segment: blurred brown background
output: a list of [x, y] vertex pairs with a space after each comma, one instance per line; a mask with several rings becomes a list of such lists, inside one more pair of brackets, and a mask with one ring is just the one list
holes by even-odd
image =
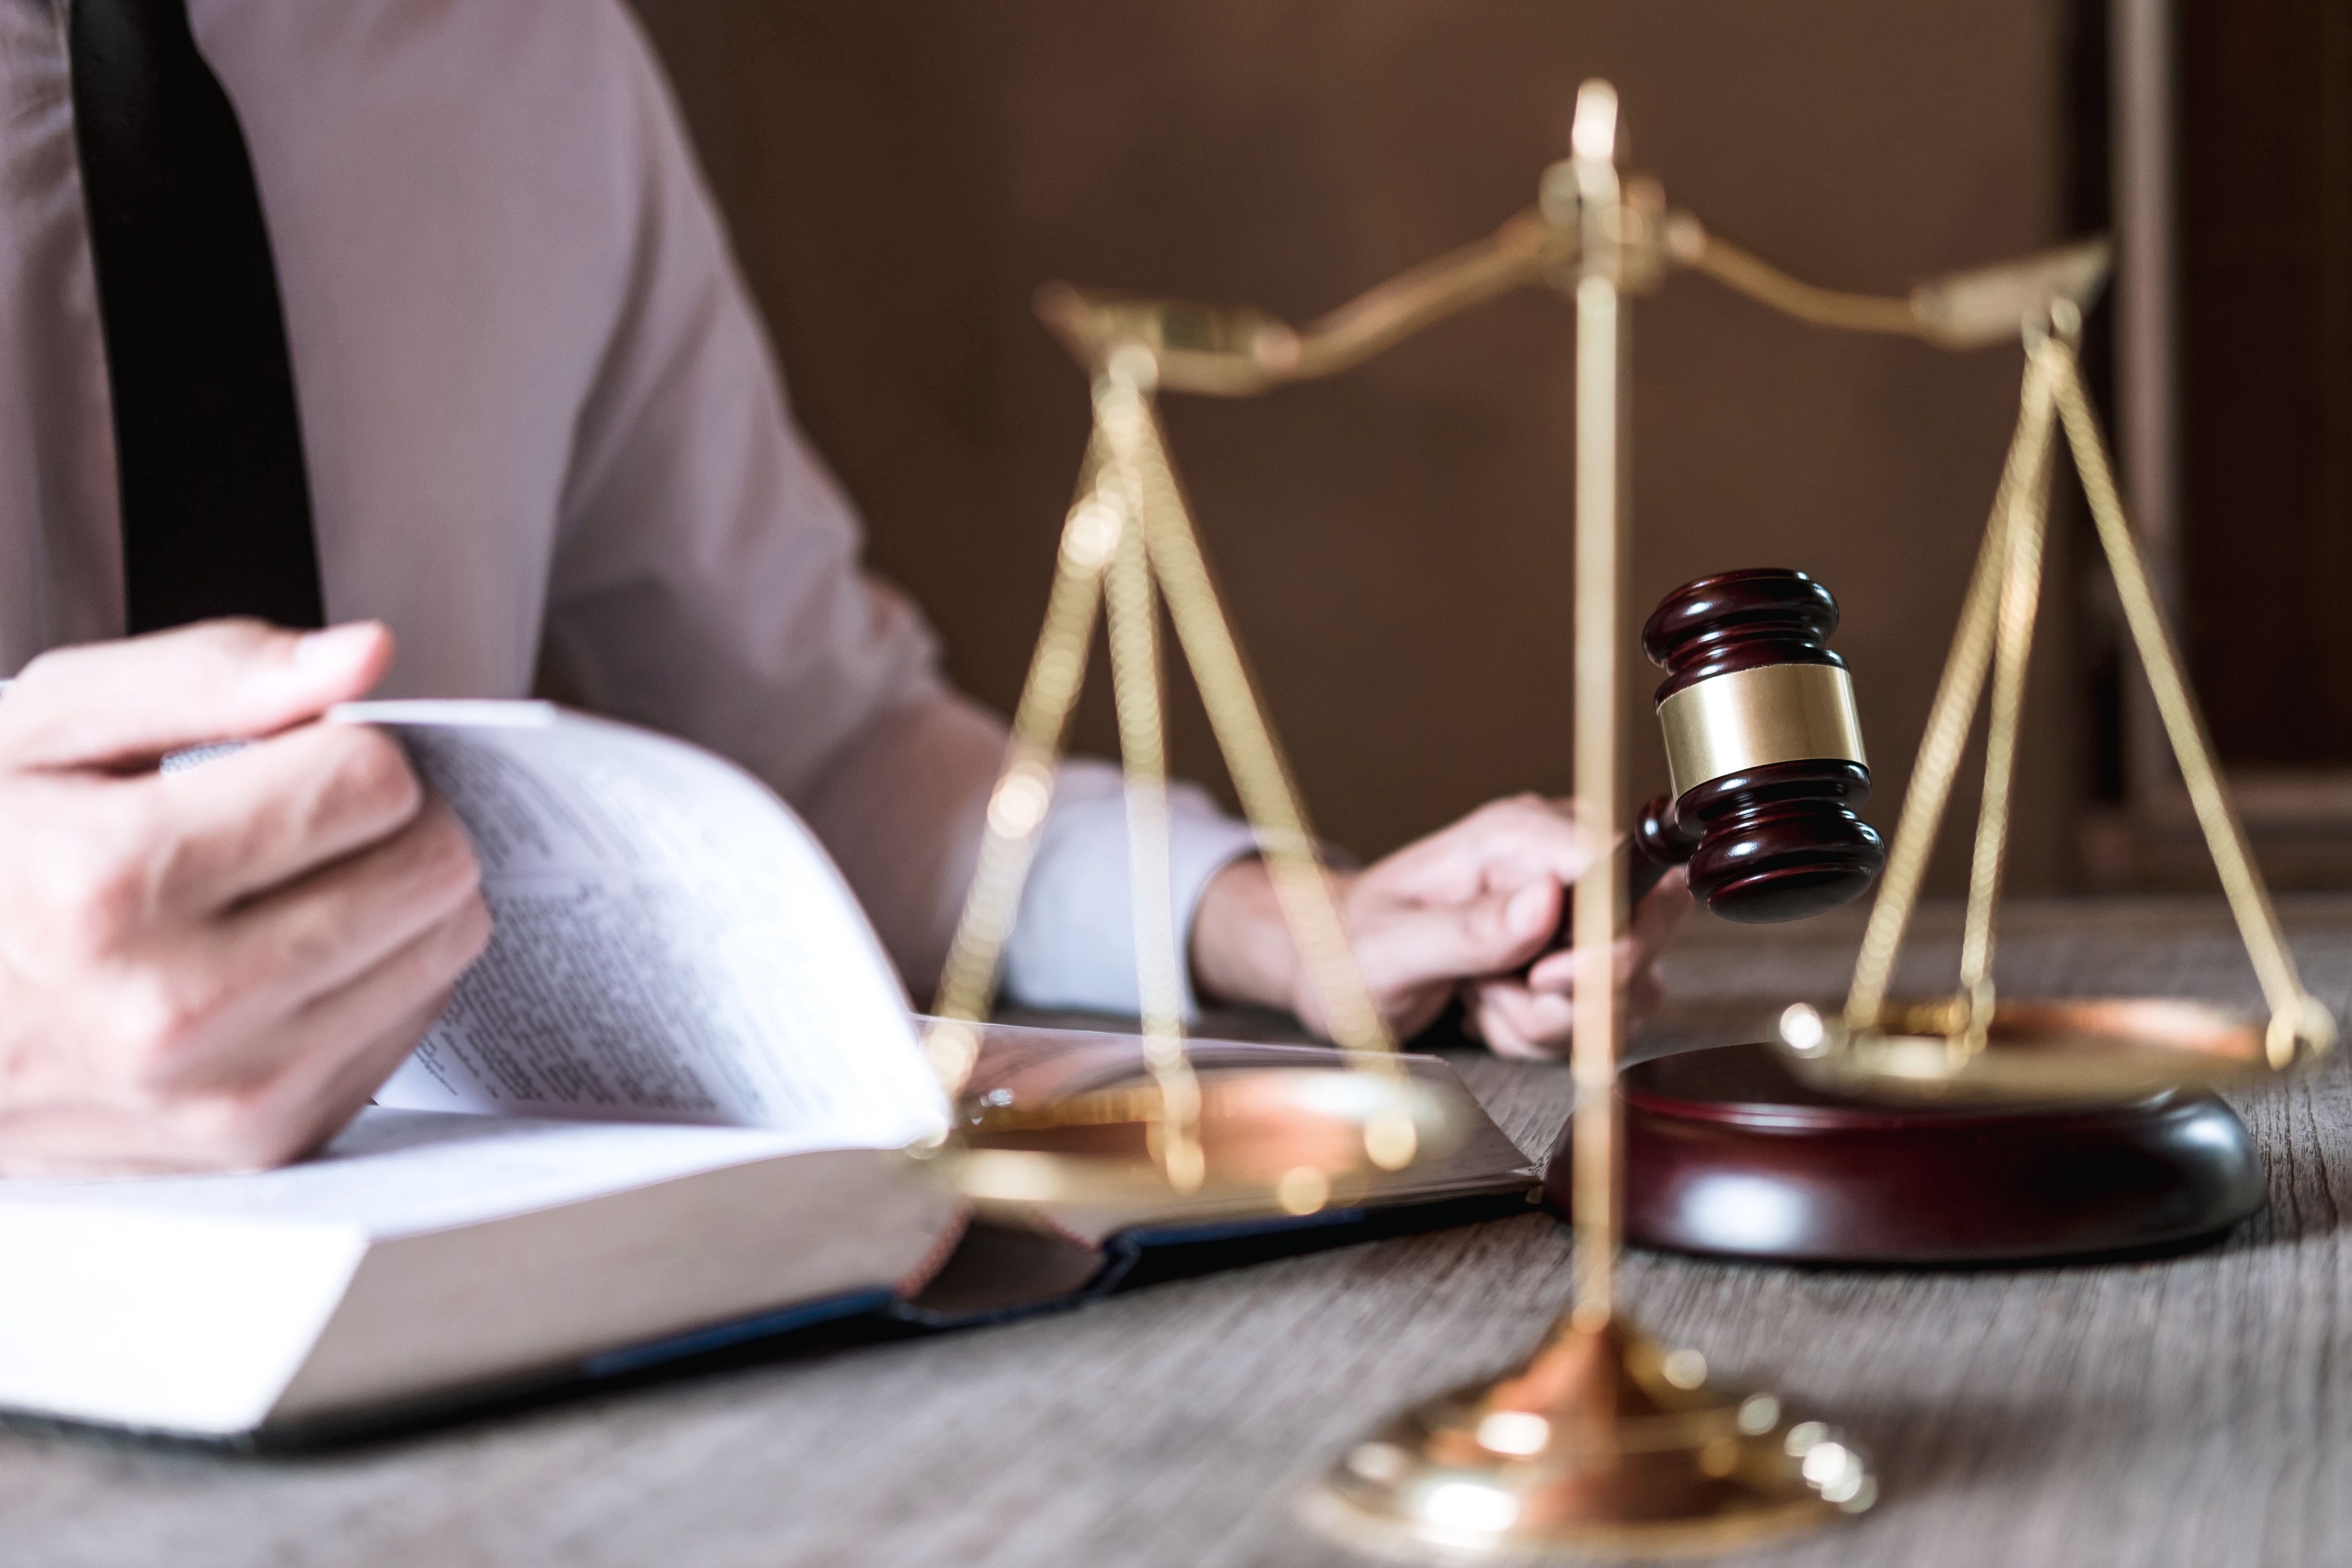
[[[1896, 291], [1921, 275], [2042, 247], [2068, 231], [2070, 16], [2054, 0], [1669, 0], [1640, 5], [1528, 0], [900, 0], [872, 6], [796, 0], [638, 0], [670, 68], [807, 426], [866, 513], [875, 564], [917, 595], [945, 634], [956, 679], [1000, 707], [1018, 689], [1085, 431], [1084, 381], [1031, 317], [1031, 292], [1048, 279], [1265, 307], [1295, 320], [1480, 233], [1531, 200], [1540, 170], [1562, 153], [1576, 84], [1598, 73], [1621, 88], [1634, 164], [1727, 235], [1818, 280]], [[1342, 379], [1236, 404], [1171, 399], [1172, 437], [1234, 612], [1322, 828], [1360, 853], [1377, 854], [1500, 792], [1567, 785], [1570, 315], [1560, 300], [1529, 293], [1459, 318]], [[1633, 592], [1639, 612], [1687, 577], [1755, 563], [1802, 566], [1838, 593], [1879, 788], [1870, 815], [1890, 826], [2015, 413], [2017, 351], [1962, 356], [1795, 327], [1685, 275], [1636, 313]], [[2049, 596], [2012, 885], [2070, 886], [2087, 757], [2072, 581], [2063, 563]], [[1176, 744], [1183, 772], [1218, 777], [1207, 729], [1188, 708]], [[1638, 784], [1663, 785], [1663, 762], [1644, 724]], [[1081, 739], [1110, 748], [1101, 692]]]

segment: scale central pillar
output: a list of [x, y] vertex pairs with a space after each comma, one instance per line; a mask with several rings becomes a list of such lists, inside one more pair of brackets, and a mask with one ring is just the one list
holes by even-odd
[[[1790, 1422], [1775, 1395], [1728, 1392], [1711, 1381], [1698, 1352], [1664, 1349], [1631, 1329], [1618, 1305], [1616, 1274], [1622, 1170], [1617, 1073], [1623, 1014], [1612, 952], [1626, 906], [1625, 858], [1603, 856], [1572, 889], [1571, 932], [1577, 956], [1571, 1071], [1576, 1086], [1570, 1204], [1576, 1247], [1574, 1300], [1533, 1357], [1515, 1373], [1420, 1405], [1348, 1453], [1306, 1501], [1307, 1519], [1335, 1537], [1377, 1550], [1515, 1558], [1553, 1552], [1622, 1557], [1736, 1549], [1811, 1529], [1871, 1506], [1876, 1486], [1862, 1456], [1819, 1422]], [[1575, 224], [1580, 249], [1570, 278], [1578, 320], [1576, 377], [1574, 785], [1578, 816], [1591, 830], [1617, 836], [1626, 825], [1619, 659], [1625, 533], [1624, 453], [1628, 261], [1655, 247], [1641, 229], [1649, 216], [1624, 202], [1616, 166], [1617, 97], [1607, 83], [1591, 81], [1579, 92], [1570, 159], [1545, 180], [1544, 214], [1555, 225]]]
[[[1622, 397], [1626, 365], [1626, 327], [1621, 282], [1625, 216], [1615, 161], [1617, 100], [1606, 84], [1589, 84], [1580, 95], [1572, 132], [1572, 169], [1580, 254], [1574, 287], [1577, 317], [1576, 385], [1573, 784], [1578, 816], [1588, 830], [1614, 837], [1623, 826], [1622, 734], [1617, 663], [1624, 532]], [[1576, 1296], [1570, 1316], [1580, 1329], [1598, 1332], [1611, 1321], [1620, 1205], [1618, 1153], [1621, 1118], [1613, 1090], [1623, 1014], [1613, 973], [1613, 941], [1624, 920], [1626, 891], [1622, 857], [1601, 858], [1572, 889], [1571, 932], [1576, 962], [1571, 1069], [1577, 1090], [1572, 1220], [1576, 1234]]]

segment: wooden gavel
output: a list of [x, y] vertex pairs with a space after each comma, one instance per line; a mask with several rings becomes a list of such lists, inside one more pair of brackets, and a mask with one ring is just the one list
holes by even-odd
[[[1706, 1046], [1633, 1061], [1618, 1079], [1623, 1143], [1622, 1236], [1634, 1246], [1784, 1262], [1943, 1266], [2168, 1250], [2221, 1234], [2263, 1204], [2262, 1165], [2244, 1126], [2211, 1094], [2168, 1091], [2121, 1105], [1885, 1102], [1830, 1092], [1796, 1076], [1778, 1045], [1751, 1041]], [[1643, 626], [1643, 648], [1668, 675], [1655, 694], [1674, 790], [1642, 809], [1628, 845], [1628, 886], [1638, 899], [1674, 864], [1687, 863], [1693, 891], [1720, 916], [1759, 924], [1804, 918], [1850, 901], [1874, 884], [1887, 857], [1880, 837], [1854, 814], [1870, 784], [1847, 668], [1825, 646], [1840, 617], [1831, 593], [1800, 571], [1739, 571], [1694, 581], [1670, 594]], [[1563, 1216], [1575, 1212], [1573, 1124], [1564, 1126], [1546, 1170], [1547, 1202]]]
[[1868, 796], [1870, 781], [1848, 669], [1824, 644], [1840, 620], [1837, 603], [1826, 588], [1803, 572], [1764, 567], [1694, 580], [1668, 595], [1645, 623], [1641, 642], [1647, 657], [1669, 674], [1655, 694], [1674, 793], [1648, 802], [1637, 817], [1630, 845], [1629, 900], [1638, 902], [1673, 866], [1687, 864], [1692, 891], [1716, 914], [1740, 922], [1769, 923], [1809, 917], [1850, 901], [1872, 886], [1886, 858], [1883, 840], [1854, 811]]

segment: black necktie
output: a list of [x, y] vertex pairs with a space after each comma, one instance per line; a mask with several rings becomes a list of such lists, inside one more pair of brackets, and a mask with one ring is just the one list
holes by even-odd
[[69, 42], [76, 132], [93, 247], [117, 439], [129, 626], [135, 633], [224, 615], [252, 615], [293, 627], [322, 625], [322, 602], [300, 431], [275, 271], [246, 144], [231, 103], [196, 48], [184, 0], [69, 0]]

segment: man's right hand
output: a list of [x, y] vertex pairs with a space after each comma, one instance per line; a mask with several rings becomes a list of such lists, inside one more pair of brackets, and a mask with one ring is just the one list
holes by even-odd
[[[215, 622], [141, 638], [65, 649], [37, 659], [0, 700], [0, 1175], [249, 1169], [283, 1163], [317, 1148], [362, 1106], [441, 1012], [453, 983], [486, 945], [490, 927], [470, 846], [451, 813], [424, 792], [395, 742], [374, 728], [312, 723], [330, 705], [363, 695], [391, 662], [390, 634], [366, 622], [303, 636], [249, 622]], [[174, 750], [230, 738], [257, 743], [200, 767], [159, 774], [156, 761]]]

